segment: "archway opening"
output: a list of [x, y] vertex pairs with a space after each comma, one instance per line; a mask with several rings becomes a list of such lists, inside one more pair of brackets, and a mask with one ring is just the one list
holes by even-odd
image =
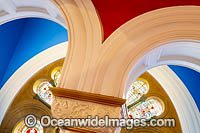
[[[152, 76], [154, 77], [163, 88], [171, 100], [177, 112], [181, 125], [182, 130], [186, 131], [193, 130], [198, 130], [198, 125], [200, 121], [198, 116], [199, 114], [199, 99], [198, 95], [199, 93], [198, 86], [200, 66], [199, 61], [200, 63], [200, 57], [198, 53], [200, 53], [199, 46], [200, 48], [199, 41], [187, 40], [180, 40], [176, 41], [173, 41], [163, 45], [155, 48], [149, 52], [138, 61], [131, 70], [128, 76], [124, 98], [127, 98], [128, 92], [134, 82], [138, 80], [138, 79], [144, 72], [148, 72]], [[190, 125], [194, 127], [193, 129], [186, 126], [186, 121], [191, 121], [191, 113], [192, 111], [192, 116], [195, 122]], [[187, 120], [183, 123], [183, 119]], [[193, 124], [196, 122], [198, 124]]]

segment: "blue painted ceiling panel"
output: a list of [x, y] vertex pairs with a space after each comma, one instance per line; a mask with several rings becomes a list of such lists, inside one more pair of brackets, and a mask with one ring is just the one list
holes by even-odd
[[[0, 26], [0, 35], [3, 35], [0, 39], [0, 41], [4, 43], [0, 44], [1, 47], [5, 49], [3, 53], [7, 53], [6, 57], [5, 54], [1, 54], [1, 58], [5, 60], [6, 64], [1, 62], [3, 67], [1, 67], [0, 71], [1, 73], [0, 82], [0, 86], [1, 88], [8, 79], [17, 69], [34, 56], [47, 49], [57, 44], [64, 42], [68, 40], [68, 37], [67, 30], [63, 27], [56, 23], [49, 20], [38, 18], [25, 18], [23, 19], [15, 20]], [[9, 45], [5, 45], [5, 43], [8, 44]], [[4, 74], [2, 73], [5, 72]]]
[[183, 67], [182, 66], [178, 66], [170, 65], [169, 67], [175, 72], [185, 85], [188, 89], [196, 103], [199, 110], [200, 110], [200, 83], [199, 85], [200, 81], [200, 73], [189, 68]]
[[20, 20], [12, 21], [14, 22], [9, 22], [0, 26], [0, 58], [1, 62], [0, 63], [0, 81], [1, 81], [7, 67], [9, 63], [10, 59], [11, 58], [19, 39], [23, 30], [24, 25], [25, 21], [21, 19]]

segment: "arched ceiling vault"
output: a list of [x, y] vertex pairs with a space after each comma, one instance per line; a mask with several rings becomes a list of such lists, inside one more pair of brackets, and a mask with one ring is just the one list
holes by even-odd
[[[67, 55], [67, 59], [71, 59], [70, 56], [74, 54], [77, 58], [81, 57], [83, 59], [80, 61], [87, 60], [89, 63], [74, 61], [69, 60], [70, 65], [73, 64], [75, 67], [71, 66], [70, 67], [74, 69], [77, 68], [76, 74], [83, 72], [79, 77], [80, 81], [75, 82], [71, 82], [70, 86], [87, 91], [91, 91], [92, 90], [87, 90], [88, 85], [90, 85], [90, 81], [84, 79], [95, 79], [95, 82], [101, 81], [104, 83], [95, 84], [93, 85], [94, 89], [92, 91], [96, 91], [103, 94], [110, 95], [110, 93], [106, 88], [113, 88], [117, 88], [117, 86], [124, 87], [124, 85], [114, 84], [114, 82], [118, 83], [125, 82], [125, 80], [120, 79], [120, 82], [116, 82], [118, 79], [111, 78], [107, 75], [116, 73], [112, 66], [116, 66], [115, 62], [119, 62], [118, 57], [120, 57], [123, 63], [121, 56], [117, 56], [111, 60], [108, 59], [104, 62], [103, 58], [96, 58], [98, 56], [89, 53], [101, 53], [107, 57], [111, 57], [109, 49], [116, 53], [116, 51], [120, 53], [120, 50], [125, 50], [118, 47], [111, 48], [109, 44], [116, 42], [114, 46], [124, 40], [120, 38], [116, 39], [118, 35], [123, 38], [128, 40], [129, 39], [133, 41], [137, 34], [132, 34], [127, 37], [129, 30], [121, 28], [115, 32], [114, 31], [129, 20], [136, 21], [138, 20], [131, 20], [133, 18], [137, 16], [146, 12], [165, 7], [173, 6], [188, 5], [200, 5], [200, 0], [190, 0], [192, 1], [182, 0], [183, 1], [175, 0], [173, 1], [169, 0], [163, 1], [159, 0], [155, 3], [150, 3], [147, 1], [139, 1], [135, 2], [131, 0], [128, 0], [125, 2], [111, 0], [109, 1], [104, 1], [92, 0], [93, 3], [100, 17], [101, 21], [103, 25], [105, 39], [109, 36], [114, 34], [114, 38], [109, 37], [105, 42], [107, 48], [106, 50], [102, 50], [100, 45], [92, 45], [92, 47], [87, 47], [86, 44], [101, 44], [102, 40], [102, 30], [100, 25], [98, 22], [97, 16], [93, 11], [92, 13], [88, 12], [80, 13], [74, 8], [69, 8], [61, 7], [63, 12], [64, 11], [69, 13], [67, 17], [71, 15], [70, 19], [67, 18], [67, 25], [69, 26], [70, 38], [70, 44], [80, 44], [78, 45], [69, 46], [70, 51]], [[173, 31], [167, 33], [164, 35], [175, 35], [173, 34], [179, 35], [173, 38], [167, 39], [162, 35], [164, 41], [167, 41], [171, 39], [180, 39], [182, 37], [188, 39], [199, 39], [199, 28], [198, 24], [194, 24], [199, 19], [195, 19], [190, 15], [188, 17], [193, 19], [186, 24], [190, 25], [192, 21], [192, 25], [191, 27], [193, 31], [187, 32], [191, 30], [177, 23], [177, 26], [174, 26], [175, 30], [177, 28], [176, 32], [172, 34]], [[5, 19], [0, 22], [1, 24], [10, 17], [6, 19], [5, 15], [9, 15], [13, 16], [14, 14], [19, 12], [23, 12], [20, 7], [19, 1], [9, 0], [7, 5], [0, 4], [0, 16]], [[23, 3], [25, 1], [21, 2], [26, 6], [33, 5], [40, 9], [42, 8], [46, 15], [54, 16], [54, 18], [59, 17], [61, 13], [55, 14], [57, 11], [47, 8], [48, 6], [43, 7], [41, 2], [39, 8], [33, 2]], [[98, 73], [103, 75], [101, 78], [91, 77], [95, 75], [95, 71], [90, 71], [89, 66], [95, 67], [95, 59], [99, 61], [97, 64], [103, 64], [103, 66], [98, 66], [99, 70]], [[122, 90], [121, 88], [121, 92], [113, 90], [111, 92], [116, 96], [122, 96]], [[15, 45], [11, 51], [15, 51], [17, 49], [21, 49], [20, 45]], [[10, 59], [15, 59], [19, 55], [24, 56], [19, 52], [12, 52], [17, 55]], [[87, 5], [85, 1], [86, 8], [95, 11], [94, 7]], [[73, 53], [74, 48], [81, 48], [85, 49], [82, 51], [76, 51]], [[79, 14], [73, 17], [73, 14], [69, 14], [72, 10]], [[112, 86], [107, 86], [107, 81], [111, 81], [113, 83], [113, 87]], [[82, 23], [86, 24], [91, 24], [89, 28], [83, 27]], [[146, 31], [140, 32], [151, 35], [152, 28], [150, 31]], [[24, 29], [23, 25], [22, 27], [16, 30], [16, 34], [17, 33]], [[75, 21], [76, 17], [80, 19], [80, 15], [84, 19], [80, 21]], [[25, 40], [23, 39], [15, 39], [12, 41], [18, 42], [22, 42], [19, 40]], [[185, 29], [184, 34], [179, 32], [181, 28]], [[135, 29], [139, 27], [136, 26], [130, 30], [133, 33]], [[70, 80], [74, 81], [73, 74], [70, 78], [66, 76]], [[6, 57], [12, 57], [11, 53], [7, 53], [9, 56]], [[5, 64], [8, 64], [12, 66], [12, 63], [8, 62]], [[97, 90], [102, 87], [105, 90]], [[199, 7], [195, 7], [197, 12]], [[79, 3], [80, 5], [76, 4], [80, 7], [83, 6]], [[104, 81], [100, 80], [103, 76]], [[127, 68], [128, 66], [123, 66], [123, 68]], [[139, 44], [136, 39], [135, 43]], [[132, 44], [126, 42], [127, 45]], [[65, 66], [69, 66], [69, 64], [65, 64]], [[9, 108], [7, 104], [5, 108]], [[166, 31], [169, 28], [165, 27]], [[2, 69], [0, 72], [5, 72]], [[88, 75], [92, 75], [88, 78], [87, 77]], [[9, 90], [4, 90], [5, 93]], [[19, 38], [18, 35], [14, 37]], [[15, 70], [21, 66], [19, 65]], [[198, 11], [195, 15], [199, 14]], [[76, 27], [72, 24], [75, 23]], [[94, 20], [89, 18], [95, 18]], [[94, 62], [90, 62], [92, 59]], [[78, 69], [76, 66], [80, 66]], [[4, 114], [6, 110], [4, 110], [3, 113]], [[29, 30], [27, 28], [27, 33]], [[83, 32], [85, 34], [80, 34]], [[123, 74], [119, 72], [118, 74]], [[22, 46], [26, 47], [27, 45]], [[60, 3], [61, 5], [64, 3]], [[94, 34], [94, 32], [98, 32]], [[75, 87], [73, 86], [78, 85]]]

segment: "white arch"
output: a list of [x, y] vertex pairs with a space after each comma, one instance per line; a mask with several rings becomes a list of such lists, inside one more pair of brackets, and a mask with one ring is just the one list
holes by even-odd
[[43, 68], [48, 65], [56, 61], [57, 60], [64, 58], [66, 55], [68, 47], [68, 42], [65, 42], [52, 47], [51, 47], [35, 56], [22, 65], [13, 75], [9, 78], [0, 91], [0, 125], [2, 121], [7, 110], [14, 99], [25, 83], [35, 74]]
[[192, 40], [179, 40], [175, 41], [169, 42], [159, 47], [153, 49], [140, 59], [132, 69], [127, 79], [126, 90], [123, 97], [126, 97], [127, 92], [132, 82], [143, 73], [149, 69], [154, 68], [148, 72], [160, 83], [167, 93], [175, 107], [180, 120], [181, 126], [183, 131], [187, 133], [188, 132], [200, 132], [200, 114], [196, 104], [194, 100], [189, 92], [180, 79], [167, 67], [163, 67], [163, 66], [155, 68], [156, 66], [173, 64], [174, 65], [179, 65], [183, 66], [188, 67], [197, 71], [200, 72], [200, 42]]
[[50, 20], [55, 22], [61, 25], [66, 28], [64, 17], [60, 11], [56, 6], [51, 0], [11, 0], [1, 0], [0, 3], [0, 25], [10, 21], [22, 18], [33, 17], [42, 18]]
[[155, 78], [164, 89], [170, 98], [175, 108], [178, 115], [179, 120], [181, 125], [182, 131], [186, 133], [192, 133], [199, 132], [200, 130], [200, 115], [197, 107], [193, 98], [183, 83], [178, 77], [169, 67], [165, 66], [160, 66], [149, 70], [148, 72]]
[[143, 73], [148, 70], [154, 67], [162, 65], [179, 65], [183, 66], [188, 67], [197, 71], [200, 72], [200, 43], [199, 41], [191, 40], [176, 40], [178, 41], [174, 41], [166, 43], [164, 46], [162, 46], [155, 48], [149, 52], [138, 61], [131, 70], [131, 71], [128, 76], [127, 81], [126, 91], [125, 94], [126, 94], [130, 84], [138, 77]]

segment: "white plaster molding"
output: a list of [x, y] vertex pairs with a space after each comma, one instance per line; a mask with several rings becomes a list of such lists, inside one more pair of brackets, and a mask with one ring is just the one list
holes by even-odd
[[173, 71], [167, 66], [160, 66], [149, 70], [148, 72], [155, 78], [164, 89], [170, 98], [172, 102], [173, 103], [179, 118], [182, 130], [185, 133], [195, 133], [200, 132], [200, 118], [199, 114], [200, 114], [193, 98], [183, 83]]
[[16, 12], [16, 7], [15, 3], [11, 0], [1, 0], [0, 3], [0, 10], [3, 10], [9, 13], [10, 14], [15, 14]]
[[150, 66], [157, 63], [157, 62], [160, 58], [162, 53], [162, 48], [159, 48], [161, 49], [157, 49], [156, 51], [151, 51], [149, 54], [145, 59], [145, 60], [144, 64], [148, 66]]
[[43, 68], [48, 65], [60, 59], [65, 57], [67, 52], [68, 46], [68, 42], [65, 42], [52, 47], [51, 47], [35, 56], [25, 63], [9, 78], [0, 91], [0, 123], [1, 123], [7, 110], [14, 99], [25, 83], [35, 74]]
[[132, 82], [143, 73], [148, 70], [154, 67], [162, 65], [178, 65], [188, 67], [199, 72], [200, 72], [200, 43], [199, 41], [191, 40], [178, 40], [176, 41], [172, 41], [165, 44], [152, 50], [143, 56], [134, 66], [131, 70], [128, 76], [127, 81], [125, 94], [126, 94]]
[[51, 20], [61, 25], [66, 28], [64, 17], [61, 12], [54, 3], [50, 0], [0, 0], [0, 24], [3, 24], [10, 21], [17, 19], [31, 17], [43, 18], [46, 19]]

